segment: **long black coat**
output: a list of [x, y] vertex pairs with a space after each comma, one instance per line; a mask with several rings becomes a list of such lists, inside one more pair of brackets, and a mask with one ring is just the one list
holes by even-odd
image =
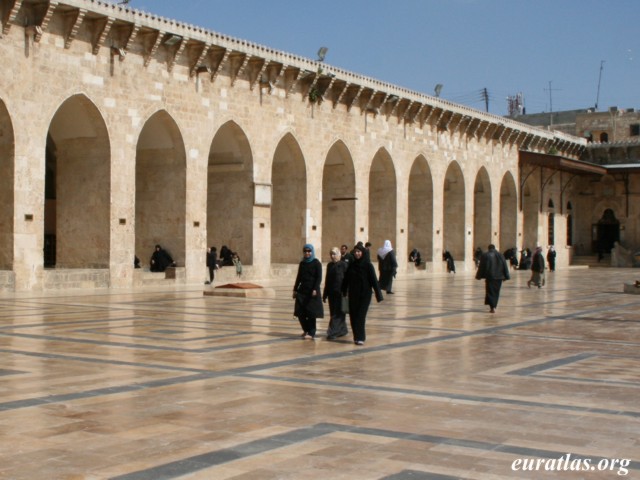
[[358, 310], [361, 303], [369, 304], [372, 296], [372, 291], [374, 291], [376, 296], [377, 301], [382, 301], [383, 297], [373, 265], [363, 257], [359, 260], [355, 260], [348, 268], [345, 275], [342, 286], [342, 294], [349, 297], [349, 311], [354, 312]]
[[505, 258], [501, 253], [496, 250], [489, 250], [482, 254], [476, 274], [476, 279], [499, 280], [510, 280], [509, 268]]
[[538, 252], [534, 253], [532, 262], [531, 266], [531, 270], [535, 272], [541, 273], [544, 272], [545, 268], [545, 263], [544, 256], [541, 251], [536, 251]]
[[172, 258], [167, 251], [163, 249], [159, 249], [154, 251], [151, 258], [150, 263], [150, 270], [153, 272], [164, 272], [173, 262]]
[[[318, 259], [314, 259], [310, 262], [300, 262], [297, 275], [293, 289], [296, 294], [296, 300], [294, 310], [294, 315], [298, 317], [306, 317], [323, 318], [324, 314], [322, 299], [321, 280], [322, 282], [322, 265]], [[312, 295], [312, 290], [316, 290], [316, 296]]]
[[341, 293], [342, 285], [345, 273], [348, 268], [348, 264], [345, 261], [341, 260], [337, 262], [331, 262], [327, 264], [327, 269], [323, 294], [323, 299], [327, 299], [330, 293]]

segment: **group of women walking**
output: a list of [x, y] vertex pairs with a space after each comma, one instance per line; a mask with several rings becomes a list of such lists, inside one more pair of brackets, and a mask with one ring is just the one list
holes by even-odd
[[374, 267], [371, 263], [365, 247], [361, 244], [356, 245], [351, 253], [348, 264], [341, 256], [340, 250], [336, 247], [331, 249], [331, 261], [327, 266], [324, 290], [321, 291], [322, 271], [322, 264], [315, 256], [314, 245], [306, 244], [303, 248], [303, 257], [300, 263], [293, 289], [293, 297], [295, 301], [294, 314], [298, 319], [303, 331], [302, 338], [316, 338], [316, 319], [324, 317], [323, 301], [329, 301], [330, 319], [326, 339], [331, 340], [347, 335], [346, 312], [349, 314], [354, 343], [360, 346], [364, 345], [366, 338], [365, 323], [368, 310], [374, 292], [379, 303], [383, 298]]

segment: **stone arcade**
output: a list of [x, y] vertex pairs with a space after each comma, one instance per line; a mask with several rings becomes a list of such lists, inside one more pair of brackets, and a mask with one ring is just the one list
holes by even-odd
[[[587, 141], [565, 133], [551, 132], [485, 113], [293, 55], [128, 8], [90, 0], [1, 0], [0, 55], [5, 65], [0, 74], [0, 288], [10, 291], [79, 287], [130, 287], [144, 281], [132, 262], [136, 254], [145, 266], [156, 242], [169, 249], [181, 271], [175, 281], [202, 283], [206, 245], [228, 245], [240, 253], [248, 280], [268, 278], [299, 262], [301, 244], [311, 242], [326, 262], [331, 246], [368, 240], [377, 248], [388, 238], [403, 260], [412, 248], [418, 248], [427, 264], [426, 273], [443, 271], [442, 251], [451, 250], [460, 270], [471, 269], [473, 248], [493, 243], [500, 249], [556, 243], [559, 268], [570, 262], [571, 211], [574, 178], [603, 175], [606, 169], [578, 161]], [[401, 261], [403, 273], [414, 265]]]

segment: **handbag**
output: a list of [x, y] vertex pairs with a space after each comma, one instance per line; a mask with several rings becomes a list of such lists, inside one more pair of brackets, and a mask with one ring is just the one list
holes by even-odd
[[348, 297], [344, 296], [342, 296], [341, 299], [341, 311], [346, 314], [347, 313], [349, 313], [349, 304]]

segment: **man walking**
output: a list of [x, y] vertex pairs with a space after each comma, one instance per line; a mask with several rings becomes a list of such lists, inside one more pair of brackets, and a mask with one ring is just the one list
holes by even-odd
[[496, 250], [495, 246], [492, 244], [488, 246], [488, 251], [482, 254], [476, 275], [476, 280], [485, 279], [485, 300], [484, 304], [490, 306], [490, 313], [494, 313], [498, 303], [501, 286], [503, 281], [510, 279], [509, 268], [505, 258], [501, 253]]

